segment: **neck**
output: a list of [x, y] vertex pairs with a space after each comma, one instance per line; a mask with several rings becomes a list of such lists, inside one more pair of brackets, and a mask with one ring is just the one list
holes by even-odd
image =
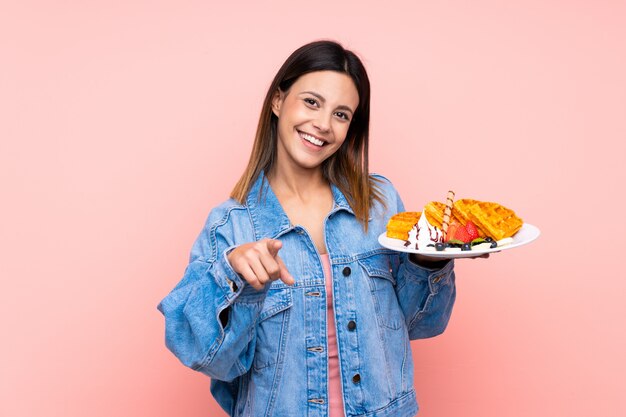
[[276, 164], [274, 168], [267, 175], [268, 180], [275, 194], [283, 196], [298, 197], [306, 200], [317, 195], [320, 189], [328, 187], [328, 183], [323, 176], [321, 166], [309, 169], [298, 167]]

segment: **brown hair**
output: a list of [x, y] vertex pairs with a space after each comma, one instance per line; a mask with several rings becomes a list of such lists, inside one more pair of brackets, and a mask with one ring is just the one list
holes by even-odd
[[359, 58], [352, 52], [343, 48], [340, 44], [332, 41], [317, 41], [305, 45], [293, 52], [284, 63], [272, 81], [263, 103], [253, 147], [247, 167], [231, 193], [231, 197], [240, 202], [244, 202], [252, 186], [262, 171], [269, 172], [275, 162], [277, 153], [277, 117], [272, 111], [272, 99], [276, 91], [287, 92], [299, 77], [310, 72], [329, 70], [347, 74], [353, 81], [359, 94], [359, 104], [354, 114], [344, 143], [334, 154], [322, 163], [322, 170], [325, 179], [338, 187], [345, 196], [357, 218], [363, 225], [365, 232], [367, 228], [370, 208], [375, 199], [384, 205], [382, 193], [369, 175], [368, 166], [369, 121], [370, 109], [370, 83], [365, 69]]

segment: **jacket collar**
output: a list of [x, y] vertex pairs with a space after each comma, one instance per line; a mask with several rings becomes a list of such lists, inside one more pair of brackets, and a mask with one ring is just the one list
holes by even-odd
[[[296, 226], [291, 224], [289, 219], [273, 191], [263, 171], [261, 171], [250, 190], [247, 197], [246, 202], [255, 231], [256, 239], [259, 240], [265, 237], [274, 238]], [[331, 184], [331, 189], [334, 200], [334, 207], [331, 212], [332, 213], [340, 210], [344, 210], [354, 215], [354, 213], [343, 194], [336, 185]]]

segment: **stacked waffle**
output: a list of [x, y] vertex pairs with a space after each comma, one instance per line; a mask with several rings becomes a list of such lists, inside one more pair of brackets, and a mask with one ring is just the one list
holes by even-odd
[[[464, 226], [469, 220], [475, 224], [480, 237], [490, 237], [497, 241], [512, 236], [522, 227], [523, 221], [516, 215], [514, 211], [497, 203], [480, 201], [471, 199], [462, 199], [454, 201], [452, 209], [452, 219]], [[398, 239], [408, 239], [408, 233], [418, 220], [420, 213], [411, 213], [405, 212], [394, 215], [387, 224], [387, 236]], [[429, 224], [442, 230], [446, 205], [432, 200], [423, 209]]]
[[408, 234], [410, 230], [418, 221], [421, 215], [421, 212], [402, 212], [393, 216], [389, 221], [387, 225], [387, 237], [405, 240], [408, 238]]

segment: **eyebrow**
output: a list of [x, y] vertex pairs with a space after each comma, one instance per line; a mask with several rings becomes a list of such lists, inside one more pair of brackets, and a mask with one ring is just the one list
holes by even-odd
[[[304, 94], [307, 93], [312, 95], [316, 97], [321, 101], [324, 103], [327, 100], [321, 95], [313, 91], [304, 91], [300, 94]], [[354, 111], [349, 107], [345, 105], [340, 105], [336, 108], [342, 110], [346, 110], [354, 114]]]

